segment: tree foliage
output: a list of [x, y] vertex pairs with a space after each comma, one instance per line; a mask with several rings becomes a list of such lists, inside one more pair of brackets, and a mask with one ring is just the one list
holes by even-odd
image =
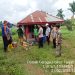
[[61, 9], [59, 9], [57, 15], [55, 15], [62, 19], [64, 19], [64, 17], [63, 10]]
[[73, 25], [72, 21], [67, 19], [66, 21], [65, 19], [64, 25], [66, 25], [67, 29], [70, 31], [72, 31], [72, 27]]
[[69, 6], [70, 6], [69, 10], [73, 13], [73, 18], [75, 14], [75, 1], [72, 2], [74, 3], [70, 3]]

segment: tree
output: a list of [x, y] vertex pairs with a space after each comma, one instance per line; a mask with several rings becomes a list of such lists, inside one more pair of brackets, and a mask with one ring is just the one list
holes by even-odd
[[57, 15], [55, 15], [62, 19], [64, 19], [64, 17], [63, 10], [61, 9], [59, 9]]
[[71, 20], [68, 19], [64, 21], [64, 25], [66, 25], [67, 29], [70, 31], [72, 31], [72, 27], [73, 25]]
[[69, 3], [70, 8], [68, 9], [73, 13], [73, 17], [74, 19], [75, 11], [75, 1], [72, 2], [74, 3]]

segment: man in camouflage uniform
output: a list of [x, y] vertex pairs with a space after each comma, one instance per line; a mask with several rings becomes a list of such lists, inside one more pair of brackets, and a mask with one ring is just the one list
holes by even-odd
[[56, 27], [56, 56], [61, 56], [61, 44], [62, 40], [61, 37], [60, 26], [58, 24]]

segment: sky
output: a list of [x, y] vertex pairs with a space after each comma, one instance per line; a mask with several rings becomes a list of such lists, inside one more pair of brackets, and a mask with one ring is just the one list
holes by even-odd
[[63, 10], [63, 14], [65, 15], [65, 19], [70, 18], [71, 18], [72, 14], [68, 9], [69, 7], [69, 3], [72, 3], [74, 1], [75, 1], [75, 0], [4, 0], [0, 0], [0, 20], [3, 20], [1, 21], [6, 20], [10, 22], [15, 23], [16, 23], [23, 19], [24, 18], [31, 13], [37, 10], [41, 10], [46, 12], [54, 16], [56, 16], [57, 12], [57, 10], [62, 8]]

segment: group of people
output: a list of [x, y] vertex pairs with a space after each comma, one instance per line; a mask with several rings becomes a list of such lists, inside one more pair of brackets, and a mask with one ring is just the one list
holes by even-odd
[[[56, 48], [56, 54], [57, 56], [61, 56], [61, 40], [62, 42], [61, 37], [60, 25], [56, 25], [51, 27], [50, 28], [48, 22], [45, 26], [46, 30], [45, 31], [46, 40], [48, 44], [49, 46], [50, 44], [50, 37], [52, 37], [53, 43], [53, 48]], [[35, 41], [37, 37], [39, 38], [38, 43], [39, 48], [43, 48], [43, 43], [44, 45], [43, 40], [45, 40], [44, 38], [43, 31], [44, 30], [42, 26], [40, 25], [38, 25], [39, 31], [38, 29], [38, 34], [36, 28], [35, 29], [34, 33], [35, 33], [34, 37], [35, 35]]]
[[[39, 42], [38, 40], [39, 44], [39, 48], [43, 47], [43, 39], [44, 41], [43, 37], [44, 37], [43, 33], [43, 29], [41, 25], [38, 25], [39, 30], [38, 33]], [[49, 46], [50, 43], [50, 34], [51, 30], [48, 24], [46, 24], [46, 32], [45, 33], [46, 39], [48, 43]]]
[[[61, 55], [61, 38], [60, 25], [56, 25], [51, 27], [50, 28], [48, 23], [46, 23], [45, 28], [46, 28], [45, 33], [46, 40], [49, 46], [50, 44], [50, 37], [52, 37], [53, 43], [53, 48], [56, 48], [56, 55], [59, 56]], [[6, 53], [8, 46], [8, 45], [12, 43], [12, 38], [10, 28], [7, 21], [4, 21], [4, 22], [2, 26], [2, 35], [4, 46], [4, 50]], [[44, 37], [43, 33], [44, 31], [43, 27], [40, 25], [38, 25], [38, 30], [35, 25], [34, 30], [34, 37], [35, 39], [38, 43], [39, 48], [43, 48], [43, 44], [44, 44], [43, 40], [45, 40]], [[21, 27], [19, 27], [18, 30], [17, 30], [20, 41], [23, 42], [23, 31]], [[38, 41], [37, 39], [38, 37]]]

